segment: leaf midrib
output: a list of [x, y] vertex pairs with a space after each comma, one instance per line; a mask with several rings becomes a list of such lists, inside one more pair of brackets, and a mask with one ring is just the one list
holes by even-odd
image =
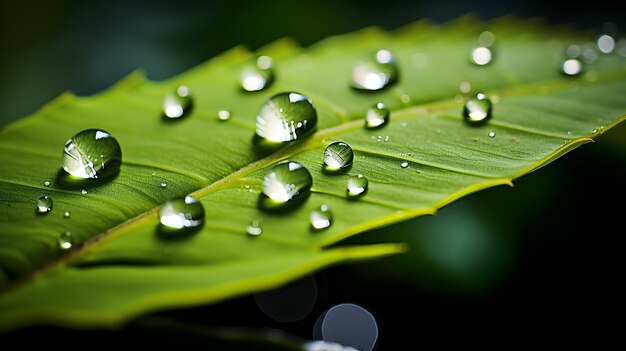
[[[255, 161], [226, 176], [189, 194], [197, 198], [203, 197], [213, 192], [226, 188], [232, 183], [269, 165], [284, 159], [291, 155], [322, 145], [324, 139], [341, 133], [363, 128], [363, 120], [357, 119], [320, 130], [301, 142], [288, 145], [265, 157]], [[102, 232], [96, 234], [74, 249], [43, 264], [29, 273], [0, 288], [0, 294], [10, 291], [31, 281], [34, 277], [38, 277], [60, 269], [74, 262], [94, 248], [99, 243], [123, 234], [123, 230], [155, 214], [160, 207], [157, 206]], [[337, 234], [338, 239], [331, 242], [336, 242], [347, 237], [355, 232], [366, 230], [373, 223], [391, 223], [396, 219], [404, 219], [419, 215], [435, 213], [437, 208], [443, 206], [453, 199], [462, 196], [468, 189], [463, 189], [457, 194], [453, 194], [432, 207], [424, 208], [408, 208], [381, 219], [377, 219], [349, 228]], [[530, 95], [539, 91], [543, 93], [563, 90], [570, 87], [572, 80], [564, 79], [552, 79], [540, 82], [533, 82], [513, 87], [502, 87], [497, 94], [492, 91], [487, 93], [505, 97]], [[395, 120], [402, 120], [411, 118], [410, 112], [430, 112], [457, 107], [458, 103], [453, 99], [432, 101], [414, 105], [407, 105], [392, 112]], [[576, 80], [581, 86], [619, 79], [626, 76], [626, 70], [603, 71], [603, 76], [592, 82]], [[495, 178], [487, 180], [476, 185], [479, 189], [502, 184], [512, 184], [511, 181], [520, 175], [515, 175], [511, 180]], [[558, 136], [570, 140], [565, 146], [558, 149], [554, 154], [559, 155], [563, 149], [573, 147], [580, 143], [591, 140], [587, 137], [572, 138]], [[553, 158], [552, 154], [527, 168], [531, 170], [541, 167], [545, 163]], [[538, 131], [530, 129], [522, 131], [543, 136], [556, 138], [556, 135], [545, 135]], [[624, 120], [623, 116], [607, 127], [605, 131]], [[435, 118], [451, 118], [450, 116], [436, 115]], [[321, 243], [319, 247], [309, 247], [313, 249], [318, 249], [328, 244]]]

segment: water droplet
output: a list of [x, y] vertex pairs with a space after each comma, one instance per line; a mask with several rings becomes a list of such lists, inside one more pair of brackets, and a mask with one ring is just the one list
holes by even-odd
[[413, 64], [417, 67], [415, 68], [424, 68], [427, 64], [427, 57], [425, 54], [418, 52], [419, 53], [415, 53], [412, 57]]
[[613, 37], [607, 34], [603, 34], [598, 38], [597, 43], [598, 48], [601, 52], [606, 54], [610, 53], [614, 50], [615, 46], [615, 41]]
[[572, 135], [572, 131], [570, 130], [568, 130], [567, 133], [567, 135]]
[[45, 181], [44, 184], [44, 186], [49, 187], [51, 183], [50, 181]]
[[167, 186], [167, 182], [161, 182], [160, 186], [162, 187], [160, 188], [166, 188]]
[[410, 96], [408, 94], [404, 94], [402, 95], [401, 96], [401, 101], [406, 104], [410, 103]]
[[310, 221], [311, 227], [315, 230], [320, 230], [328, 228], [331, 226], [333, 219], [332, 213], [327, 205], [323, 204], [317, 209], [311, 211], [310, 216]]
[[293, 161], [284, 161], [272, 167], [264, 177], [261, 198], [261, 204], [264, 209], [270, 210], [287, 208], [288, 206], [297, 204], [308, 196], [312, 183], [312, 177], [309, 171], [300, 163]]
[[256, 134], [261, 138], [270, 142], [289, 142], [308, 135], [314, 132], [317, 126], [317, 113], [311, 101], [305, 96], [295, 92], [285, 92], [273, 96], [264, 104], [256, 118]]
[[575, 44], [571, 44], [573, 45], [569, 45], [566, 51], [566, 54], [568, 58], [578, 58], [581, 54], [582, 50], [580, 46]]
[[460, 92], [465, 94], [470, 92], [471, 90], [471, 85], [469, 82], [465, 81], [464, 81], [460, 83], [459, 88]]
[[408, 168], [409, 164], [407, 161], [404, 161], [399, 165], [403, 168]]
[[468, 99], [464, 106], [463, 115], [466, 122], [470, 124], [475, 125], [484, 124], [487, 120], [491, 118], [492, 104], [489, 98], [483, 93], [477, 93], [474, 97]]
[[596, 134], [599, 130], [596, 128], [595, 127], [592, 131], [592, 134]]
[[69, 211], [65, 211], [63, 216], [65, 217], [63, 218], [68, 218], [72, 215], [71, 214]]
[[53, 199], [45, 195], [40, 197], [37, 201], [37, 211], [39, 214], [43, 214], [47, 213], [51, 211], [53, 206]]
[[81, 192], [81, 194], [85, 195], [89, 192], [85, 189], [82, 189]]
[[390, 139], [390, 137], [389, 136], [385, 136], [383, 140], [384, 142], [388, 142]]
[[121, 164], [122, 155], [120, 146], [116, 139], [109, 134], [108, 132], [96, 129], [88, 129], [77, 134], [67, 141], [63, 151], [62, 160], [63, 169], [72, 176], [85, 179], [92, 179], [111, 176], [117, 173]]
[[73, 245], [73, 237], [71, 233], [72, 232], [67, 231], [63, 233], [59, 236], [58, 242], [59, 248], [62, 250], [66, 250], [70, 249]]
[[365, 126], [369, 129], [373, 129], [378, 128], [384, 126], [388, 123], [389, 119], [390, 111], [382, 102], [378, 102], [372, 107], [367, 111], [366, 116]]
[[249, 92], [253, 92], [260, 91], [270, 86], [274, 79], [274, 73], [272, 59], [268, 56], [263, 55], [257, 58], [255, 62], [244, 67], [240, 76], [240, 81], [242, 89]]
[[224, 121], [225, 121], [231, 118], [231, 114], [230, 111], [226, 110], [220, 110], [217, 115], [219, 120]]
[[262, 234], [262, 229], [260, 225], [260, 221], [258, 220], [254, 220], [246, 227], [246, 231], [248, 235], [255, 236]]
[[192, 228], [197, 227], [203, 224], [205, 215], [205, 211], [201, 202], [191, 196], [187, 196], [167, 201], [159, 210], [160, 223], [167, 228], [176, 229]]
[[488, 31], [484, 31], [479, 35], [478, 44], [484, 47], [489, 47], [493, 45], [495, 41], [495, 36], [492, 32]]
[[347, 168], [351, 166], [353, 162], [354, 154], [352, 148], [347, 143], [341, 142], [334, 142], [327, 146], [324, 152], [324, 163], [325, 165], [324, 170], [333, 172], [341, 170]]
[[496, 135], [497, 134], [493, 131], [489, 131], [488, 134], [488, 135], [490, 138], [494, 138]]
[[347, 193], [348, 197], [357, 197], [362, 195], [366, 193], [368, 189], [368, 179], [361, 174], [356, 175], [358, 176], [352, 176], [348, 179], [347, 186]]
[[322, 339], [327, 342], [337, 342], [364, 351], [371, 351], [374, 347], [378, 338], [378, 325], [373, 315], [368, 311], [362, 307], [351, 303], [345, 303], [334, 306], [323, 313], [315, 324], [313, 334], [315, 339]]
[[594, 62], [598, 57], [598, 54], [596, 50], [590, 47], [589, 47], [585, 49], [582, 54], [582, 57], [585, 63], [590, 64]]
[[189, 89], [185, 86], [179, 86], [174, 92], [167, 95], [164, 99], [162, 107], [164, 116], [168, 118], [174, 119], [182, 117], [188, 114], [192, 107], [192, 100], [191, 95]]
[[477, 65], [482, 66], [486, 65], [490, 63], [492, 59], [492, 51], [488, 47], [482, 46], [481, 46], [474, 48], [471, 52], [471, 59], [473, 63]]
[[353, 67], [352, 76], [352, 87], [360, 90], [377, 91], [391, 85], [397, 81], [398, 73], [398, 69], [391, 52], [387, 50], [378, 50], [373, 56], [367, 59], [358, 61]]
[[576, 59], [567, 59], [562, 63], [561, 67], [562, 73], [568, 76], [575, 76], [579, 75], [582, 71], [582, 64], [580, 60]]

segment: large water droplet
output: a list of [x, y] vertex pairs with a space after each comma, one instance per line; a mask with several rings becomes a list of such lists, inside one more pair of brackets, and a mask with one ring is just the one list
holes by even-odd
[[262, 234], [262, 229], [259, 220], [254, 220], [246, 227], [246, 231], [248, 235], [255, 236]]
[[327, 205], [323, 204], [317, 209], [313, 210], [310, 214], [310, 220], [311, 228], [315, 230], [320, 230], [328, 228], [332, 225], [333, 217], [331, 210]]
[[183, 197], [167, 201], [160, 209], [159, 214], [161, 224], [167, 228], [176, 229], [192, 228], [197, 227], [203, 224], [205, 215], [205, 211], [201, 202], [191, 196]]
[[390, 111], [382, 102], [378, 102], [367, 111], [365, 118], [365, 127], [369, 129], [374, 129], [385, 126], [389, 122]]
[[70, 249], [73, 245], [73, 237], [71, 233], [72, 232], [67, 231], [63, 233], [62, 233], [58, 239], [58, 244], [60, 249], [62, 250], [66, 250]]
[[294, 92], [285, 92], [273, 96], [264, 104], [256, 118], [256, 134], [261, 138], [270, 142], [280, 143], [293, 141], [308, 135], [315, 131], [317, 126], [317, 113], [311, 101], [304, 95]]
[[38, 213], [43, 214], [47, 213], [51, 211], [53, 206], [53, 201], [51, 197], [45, 195], [40, 197], [37, 201], [37, 207], [36, 209]]
[[273, 209], [285, 209], [292, 205], [298, 204], [309, 195], [310, 189], [312, 185], [312, 177], [310, 173], [302, 164], [292, 161], [285, 161], [272, 167], [264, 177], [261, 198], [261, 204], [264, 209], [272, 210]]
[[102, 178], [114, 175], [118, 173], [122, 158], [121, 147], [115, 138], [111, 136], [108, 132], [96, 129], [88, 129], [77, 134], [67, 141], [63, 151], [62, 160], [63, 169], [71, 175], [79, 178], [88, 179]]
[[492, 52], [490, 48], [484, 46], [480, 46], [475, 48], [471, 51], [471, 61], [475, 64], [481, 66], [483, 66], [489, 64], [492, 60]]
[[398, 77], [398, 69], [391, 52], [387, 50], [378, 50], [373, 56], [356, 62], [353, 68], [352, 75], [352, 87], [360, 90], [377, 91], [391, 85], [397, 81]]
[[274, 78], [274, 73], [272, 65], [272, 59], [268, 56], [260, 56], [251, 64], [249, 64], [243, 68], [240, 77], [241, 86], [243, 90], [251, 92], [260, 91], [268, 87], [272, 82]]
[[353, 162], [354, 154], [352, 148], [347, 143], [341, 142], [334, 142], [327, 146], [324, 152], [324, 158], [325, 170], [331, 172], [335, 172], [340, 170], [345, 169], [351, 166]]
[[583, 67], [582, 63], [579, 59], [573, 58], [572, 58], [565, 60], [561, 65], [561, 69], [562, 73], [568, 76], [576, 76], [581, 74], [583, 69]]
[[467, 100], [464, 106], [463, 113], [464, 118], [466, 122], [472, 125], [477, 125], [484, 124], [487, 120], [491, 118], [492, 104], [486, 94], [482, 93], [477, 93], [476, 95]]
[[348, 179], [347, 186], [347, 193], [348, 197], [357, 197], [362, 195], [366, 193], [368, 189], [368, 179], [361, 174], [356, 175], [358, 176], [352, 176]]
[[598, 48], [601, 52], [606, 54], [610, 53], [614, 50], [615, 46], [615, 41], [613, 37], [607, 34], [603, 34], [598, 38], [597, 43]]
[[163, 105], [163, 113], [165, 117], [169, 118], [174, 119], [182, 117], [186, 115], [191, 111], [192, 105], [192, 100], [191, 95], [189, 89], [185, 86], [179, 86], [174, 92], [169, 94], [164, 98]]

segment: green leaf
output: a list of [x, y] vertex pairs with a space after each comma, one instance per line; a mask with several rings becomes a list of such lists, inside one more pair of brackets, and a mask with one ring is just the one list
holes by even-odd
[[[568, 44], [585, 43], [593, 37], [565, 28], [544, 26], [540, 22], [507, 18], [485, 23], [466, 17], [440, 27], [421, 21], [391, 33], [374, 28], [327, 39], [305, 50], [284, 39], [258, 51], [273, 58], [277, 76], [268, 90], [246, 94], [237, 87], [239, 72], [255, 55], [239, 47], [166, 82], [149, 82], [138, 72], [100, 95], [78, 98], [66, 93], [36, 113], [5, 128], [0, 134], [0, 280], [4, 281], [0, 302], [0, 329], [12, 329], [42, 323], [86, 328], [116, 326], [147, 312], [216, 302], [227, 298], [275, 287], [306, 274], [337, 263], [382, 256], [404, 251], [403, 244], [332, 246], [343, 239], [368, 230], [429, 213], [468, 194], [497, 185], [512, 185], [512, 180], [541, 167], [623, 121], [626, 108], [626, 59], [616, 53], [600, 56], [579, 78], [565, 77], [558, 70]], [[308, 138], [267, 155], [252, 144], [256, 114], [268, 97], [283, 91], [296, 91], [310, 98], [318, 110], [318, 131]], [[96, 127], [110, 132], [122, 146], [123, 162], [117, 178], [88, 186], [66, 181], [59, 161], [65, 141], [79, 131]], [[286, 158], [307, 166], [313, 177], [312, 194], [301, 206], [285, 213], [263, 212], [257, 207], [263, 176], [269, 167]], [[176, 241], [159, 236], [157, 210], [166, 200], [191, 193], [203, 203], [207, 219], [201, 230]], [[399, 82], [379, 92], [364, 93], [349, 87], [352, 63], [382, 47], [392, 51], [399, 67]], [[484, 126], [468, 126], [462, 121], [463, 98], [458, 91], [461, 82], [469, 82], [473, 92], [483, 91], [495, 101], [492, 119]], [[193, 112], [181, 120], [167, 123], [160, 117], [163, 97], [181, 84], [188, 86], [194, 98]], [[354, 147], [354, 165], [344, 174], [323, 173], [323, 148], [335, 141], [343, 141]], [[496, 35], [493, 63], [479, 67], [470, 63], [469, 52], [484, 29]], [[364, 129], [364, 112], [378, 101], [391, 108], [390, 124], [375, 130]], [[333, 225], [325, 231], [311, 231], [308, 220], [310, 211], [326, 203], [335, 215]], [[345, 198], [347, 177], [363, 173], [370, 180], [368, 193], [356, 200]], [[35, 214], [35, 203], [42, 194], [54, 198], [54, 209], [46, 215]], [[68, 252], [60, 252], [57, 241], [68, 230], [78, 243]], [[245, 229], [254, 219], [261, 222], [263, 234], [249, 238]], [[216, 115], [223, 108], [231, 112], [233, 118], [222, 122]]]

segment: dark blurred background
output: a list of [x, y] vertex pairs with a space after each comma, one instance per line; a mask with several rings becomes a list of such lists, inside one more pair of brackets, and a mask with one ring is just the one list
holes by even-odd
[[[501, 187], [477, 193], [442, 209], [437, 216], [420, 218], [357, 237], [350, 242], [408, 241], [411, 250], [405, 255], [364, 263], [335, 267], [316, 274], [320, 294], [311, 316], [296, 323], [280, 323], [263, 314], [252, 297], [239, 298], [218, 305], [160, 315], [170, 321], [204, 327], [240, 326], [278, 329], [308, 340], [316, 319], [324, 310], [338, 303], [353, 302], [369, 309], [379, 322], [380, 334], [377, 350], [413, 349], [434, 343], [439, 347], [488, 345], [502, 347], [577, 343], [584, 338], [599, 344], [615, 340], [624, 329], [615, 324], [624, 311], [623, 297], [624, 255], [621, 243], [626, 173], [626, 128], [622, 127], [546, 167], [515, 182], [515, 188]], [[105, 89], [134, 70], [142, 68], [153, 81], [169, 78], [242, 43], [254, 49], [288, 35], [306, 46], [328, 36], [375, 25], [392, 29], [425, 17], [441, 23], [471, 12], [486, 20], [509, 14], [521, 17], [542, 17], [552, 24], [568, 23], [585, 30], [598, 31], [607, 22], [615, 23], [623, 37], [626, 15], [622, 5], [613, 1], [574, 2], [526, 1], [339, 1], [321, 0], [309, 3], [266, 0], [261, 2], [221, 1], [2, 1], [0, 5], [0, 126], [31, 113], [67, 89], [85, 96]], [[114, 346], [122, 341], [141, 341], [145, 344], [178, 344], [183, 339], [211, 346], [218, 337], [178, 330], [167, 332], [140, 322], [116, 332], [95, 331], [79, 333], [61, 329], [37, 328], [15, 334], [19, 338], [35, 335], [74, 340], [84, 345]], [[232, 341], [220, 349], [235, 349], [238, 344]]]

